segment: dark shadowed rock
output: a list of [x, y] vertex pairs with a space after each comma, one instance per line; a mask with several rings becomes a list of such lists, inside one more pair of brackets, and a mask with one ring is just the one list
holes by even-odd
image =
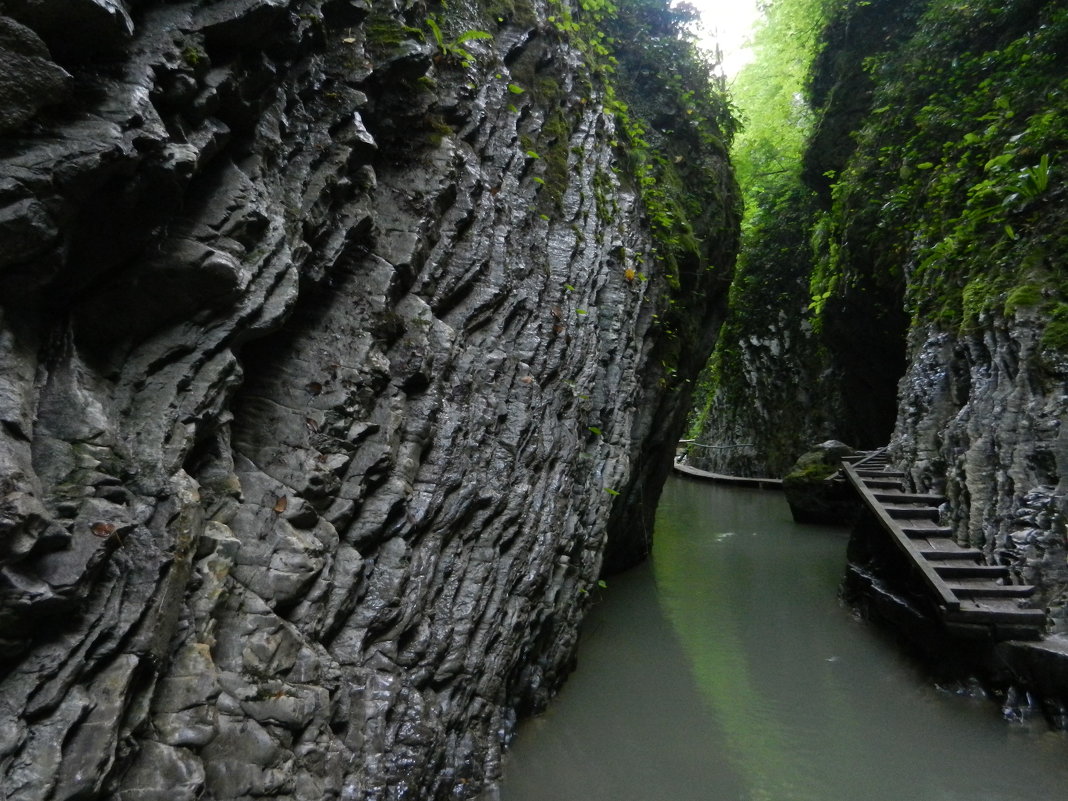
[[[11, 133], [34, 116], [40, 108], [59, 102], [65, 96], [70, 75], [51, 60], [47, 47], [35, 32], [7, 17], [0, 16], [0, 135]], [[13, 232], [14, 248], [19, 249], [19, 232]]]
[[133, 4], [122, 0], [5, 0], [4, 9], [8, 15], [36, 31], [61, 61], [70, 60], [74, 61], [103, 52], [115, 52], [130, 42], [134, 32], [134, 25], [130, 10]]

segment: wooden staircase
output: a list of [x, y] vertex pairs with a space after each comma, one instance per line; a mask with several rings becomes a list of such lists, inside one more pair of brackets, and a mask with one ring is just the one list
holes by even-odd
[[868, 510], [912, 563], [929, 591], [941, 618], [948, 627], [964, 632], [984, 629], [996, 639], [1040, 639], [1046, 622], [1045, 612], [1025, 605], [1035, 588], [1029, 585], [1012, 584], [1008, 567], [983, 563], [983, 553], [977, 549], [959, 546], [952, 538], [952, 529], [939, 525], [939, 506], [946, 501], [943, 496], [905, 491], [904, 474], [893, 469], [884, 450], [853, 458], [844, 462], [842, 472]]

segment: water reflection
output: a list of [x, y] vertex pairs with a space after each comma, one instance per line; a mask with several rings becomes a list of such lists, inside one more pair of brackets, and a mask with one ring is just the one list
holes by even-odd
[[672, 479], [659, 507], [653, 562], [612, 580], [603, 602], [592, 613], [580, 653], [580, 666], [547, 714], [524, 725], [508, 759], [500, 797], [505, 801], [858, 801], [966, 801], [1022, 801], [1062, 797], [1068, 784], [1068, 741], [1063, 735], [1005, 725], [988, 704], [965, 700], [934, 689], [871, 628], [855, 620], [835, 599], [844, 561], [845, 538], [841, 530], [794, 526], [780, 496]]

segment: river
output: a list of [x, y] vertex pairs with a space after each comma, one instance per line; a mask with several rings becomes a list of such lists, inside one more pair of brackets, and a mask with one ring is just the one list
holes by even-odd
[[672, 478], [658, 508], [653, 557], [648, 563], [610, 580], [589, 617], [579, 653], [579, 666], [546, 713], [523, 724], [506, 760], [500, 801], [1049, 801], [1068, 797], [1068, 736], [1048, 731], [1043, 721], [1008, 725], [993, 703], [935, 687], [878, 629], [856, 618], [836, 599], [845, 564], [846, 530], [794, 524], [779, 493], [729, 488]]

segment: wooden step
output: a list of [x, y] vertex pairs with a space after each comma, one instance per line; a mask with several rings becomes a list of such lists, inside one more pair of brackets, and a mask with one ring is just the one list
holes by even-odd
[[1026, 607], [1026, 598], [1035, 591], [1031, 586], [1008, 584], [1010, 572], [1005, 566], [981, 564], [982, 553], [979, 549], [960, 546], [953, 540], [953, 528], [939, 525], [940, 515], [936, 505], [946, 502], [941, 495], [908, 492], [901, 488], [907, 475], [893, 469], [881, 455], [843, 466], [842, 473], [879, 524], [917, 567], [948, 631], [954, 636], [999, 640], [1012, 639], [1040, 640], [1046, 628], [1045, 610]]
[[919, 554], [929, 561], [977, 561], [982, 558], [982, 551], [972, 548], [963, 548], [954, 544], [954, 548], [920, 548]]
[[934, 525], [929, 526], [911, 525], [901, 525], [901, 530], [905, 535], [911, 538], [925, 538], [929, 539], [950, 538], [953, 536], [953, 528]]
[[946, 619], [966, 622], [1001, 623], [1030, 627], [1043, 627], [1046, 622], [1045, 610], [1020, 607], [1018, 601], [1010, 599], [962, 599], [959, 610], [946, 613]]
[[884, 504], [884, 508], [891, 517], [897, 520], [938, 520], [939, 516], [939, 510], [934, 507], [930, 507]]
[[995, 584], [982, 580], [968, 581], [954, 581], [948, 584], [949, 588], [961, 599], [969, 598], [973, 599], [980, 598], [1025, 598], [1031, 596], [1036, 589], [1030, 585]]
[[938, 563], [934, 565], [935, 572], [944, 579], [957, 578], [1001, 578], [1010, 575], [1007, 567], [997, 565]]
[[946, 499], [944, 496], [936, 494], [918, 493], [898, 492], [879, 490], [873, 492], [874, 497], [881, 501], [888, 501], [892, 503], [923, 503], [935, 506], [942, 504]]
[[863, 483], [868, 487], [874, 490], [893, 489], [900, 489], [903, 484], [902, 479], [867, 478], [863, 478]]

